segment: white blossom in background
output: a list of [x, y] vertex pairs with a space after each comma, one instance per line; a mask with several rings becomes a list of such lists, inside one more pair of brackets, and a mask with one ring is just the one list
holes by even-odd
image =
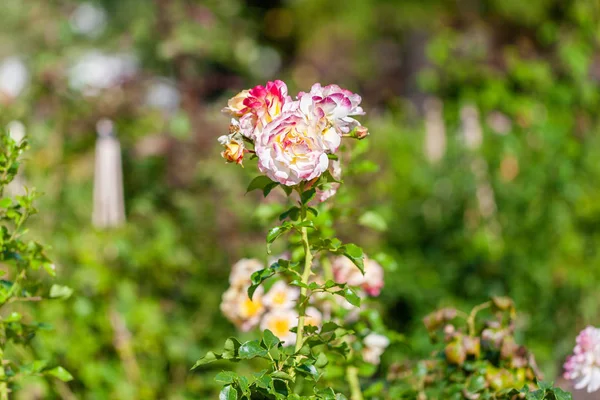
[[[18, 196], [26, 194], [26, 182], [23, 173], [22, 169], [19, 169], [16, 175], [13, 180], [7, 185], [6, 189], [8, 196]], [[12, 140], [18, 143], [22, 141], [25, 137], [26, 131], [25, 125], [19, 121], [15, 120], [10, 122], [7, 126], [7, 130]]]
[[305, 325], [309, 325], [317, 327], [321, 327], [323, 320], [323, 316], [321, 312], [315, 307], [307, 307], [306, 311], [304, 312], [306, 313], [305, 318]]
[[265, 308], [263, 304], [263, 292], [260, 286], [254, 294], [252, 299], [248, 298], [247, 291], [248, 287], [238, 287], [232, 286], [223, 294], [220, 308], [226, 318], [243, 331], [247, 331], [257, 326], [260, 322], [262, 317], [265, 312]]
[[236, 287], [249, 286], [251, 283], [251, 275], [255, 272], [264, 268], [264, 266], [259, 260], [255, 259], [248, 259], [244, 258], [235, 263], [232, 267], [230, 274], [229, 281], [231, 286]]
[[133, 77], [137, 71], [137, 59], [131, 54], [106, 54], [97, 50], [92, 50], [80, 57], [74, 65], [68, 70], [68, 77], [69, 85], [72, 89], [80, 91], [87, 96], [97, 96], [103, 90], [119, 85], [124, 81]]
[[261, 322], [260, 328], [263, 330], [268, 329], [283, 342], [285, 346], [289, 346], [293, 345], [296, 339], [296, 334], [290, 331], [293, 328], [297, 326], [298, 320], [298, 313], [293, 309], [277, 309], [269, 311], [265, 314]]
[[582, 331], [577, 337], [573, 355], [569, 356], [564, 366], [564, 377], [569, 380], [573, 381], [575, 389], [585, 389], [590, 393], [600, 390], [600, 329], [589, 326]]
[[24, 90], [29, 80], [29, 72], [25, 64], [21, 58], [16, 56], [12, 56], [3, 60], [0, 64], [0, 93], [12, 99], [17, 98]]
[[148, 87], [145, 99], [145, 103], [150, 107], [159, 109], [166, 113], [171, 113], [175, 111], [179, 108], [181, 97], [180, 93], [174, 81], [167, 78], [157, 78], [152, 81]]
[[99, 36], [105, 29], [107, 21], [107, 16], [104, 9], [94, 4], [86, 2], [79, 5], [72, 13], [70, 19], [70, 24], [73, 31], [86, 36], [94, 38]]
[[288, 284], [283, 281], [278, 281], [271, 287], [263, 299], [265, 306], [271, 309], [290, 309], [294, 308], [297, 299], [299, 298], [300, 292], [298, 288], [289, 286]]
[[472, 105], [462, 106], [460, 113], [461, 117], [463, 138], [467, 148], [472, 149], [477, 149], [481, 147], [483, 140], [483, 134], [481, 125], [479, 119], [479, 113], [476, 107]]
[[385, 349], [389, 346], [390, 342], [388, 338], [382, 335], [375, 333], [371, 333], [365, 337], [363, 341], [364, 347], [362, 351], [362, 356], [364, 361], [371, 364], [378, 365], [380, 362], [380, 356], [384, 353]]

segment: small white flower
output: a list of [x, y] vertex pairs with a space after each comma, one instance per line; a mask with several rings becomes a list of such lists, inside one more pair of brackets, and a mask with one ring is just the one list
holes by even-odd
[[306, 312], [305, 319], [304, 321], [305, 325], [309, 325], [314, 326], [320, 328], [322, 324], [322, 320], [323, 320], [322, 314], [317, 308], [313, 307], [307, 307]]
[[283, 281], [277, 281], [270, 289], [263, 299], [265, 306], [271, 309], [289, 309], [294, 308], [296, 301], [299, 296], [299, 292], [298, 288], [290, 286]]
[[26, 86], [29, 80], [29, 73], [27, 68], [21, 58], [15, 56], [4, 59], [0, 64], [0, 93], [13, 99], [19, 96]]
[[375, 333], [369, 333], [363, 340], [364, 347], [362, 351], [362, 354], [364, 361], [372, 364], [377, 365], [380, 363], [380, 358], [384, 351], [389, 346], [390, 342], [388, 338], [382, 335]]
[[98, 96], [102, 90], [119, 85], [123, 81], [132, 77], [137, 72], [137, 63], [135, 58], [130, 54], [105, 54], [97, 50], [93, 50], [83, 55], [69, 70], [69, 86], [75, 90], [82, 91], [85, 96]]
[[257, 326], [260, 321], [261, 316], [264, 314], [265, 310], [262, 299], [262, 288], [259, 287], [254, 294], [252, 300], [247, 296], [247, 287], [235, 287], [231, 286], [223, 295], [221, 305], [221, 310], [225, 316], [227, 318], [242, 331], [247, 331]]
[[263, 264], [259, 261], [255, 259], [248, 259], [244, 258], [235, 263], [232, 267], [229, 279], [230, 285], [234, 287], [248, 286], [251, 282], [251, 275], [255, 272], [264, 268]]
[[283, 310], [285, 309], [276, 309], [278, 310], [273, 310], [266, 313], [263, 318], [260, 326], [263, 330], [268, 329], [283, 342], [285, 346], [290, 346], [294, 344], [296, 339], [296, 334], [290, 331], [293, 328], [297, 326], [298, 318], [298, 313], [293, 309]]
[[582, 331], [578, 336], [576, 340], [576, 345], [574, 349], [574, 354], [569, 357], [564, 365], [565, 372], [564, 377], [569, 380], [573, 381], [575, 389], [581, 389], [586, 388], [588, 393], [594, 392], [600, 390], [600, 329], [589, 326]]
[[71, 15], [70, 22], [72, 29], [77, 33], [91, 37], [97, 37], [104, 31], [106, 24], [106, 13], [103, 8], [101, 8], [91, 3], [86, 2], [79, 5]]

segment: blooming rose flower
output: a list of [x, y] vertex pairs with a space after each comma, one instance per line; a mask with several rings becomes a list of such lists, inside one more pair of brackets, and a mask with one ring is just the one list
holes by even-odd
[[328, 168], [329, 160], [322, 139], [322, 132], [325, 127], [323, 121], [309, 121], [298, 112], [285, 112], [266, 126], [261, 136], [256, 143], [255, 151], [259, 159], [258, 168], [271, 179], [287, 186], [293, 186], [303, 181], [307, 181], [319, 176]]
[[228, 106], [222, 109], [222, 112], [226, 112], [235, 117], [241, 117], [246, 112], [247, 108], [244, 104], [244, 100], [249, 97], [249, 90], [244, 90], [228, 100]]
[[349, 133], [354, 128], [361, 124], [350, 116], [365, 114], [363, 110], [359, 105], [362, 99], [358, 94], [355, 94], [336, 85], [330, 85], [323, 87], [319, 83], [315, 83], [312, 87], [309, 93], [300, 92], [298, 96], [300, 110], [306, 115], [311, 115], [316, 114], [320, 115], [328, 121], [329, 128], [323, 132], [326, 137], [324, 140], [327, 144], [330, 151], [335, 152], [341, 141], [341, 135]]
[[224, 135], [219, 137], [218, 140], [221, 145], [224, 146], [224, 151], [220, 154], [226, 161], [230, 162], [234, 162], [238, 164], [242, 164], [245, 152], [245, 146], [243, 140], [240, 138], [236, 138], [237, 134], [232, 134], [230, 135]]
[[268, 82], [264, 87], [260, 85], [249, 90], [245, 90], [239, 93], [228, 101], [228, 107], [221, 110], [241, 119], [239, 121], [241, 133], [250, 139], [255, 140], [261, 135], [263, 128], [285, 110], [285, 105], [292, 102], [291, 98], [287, 93], [287, 87], [285, 83], [279, 80]]
[[317, 327], [320, 327], [323, 319], [322, 314], [317, 308], [313, 307], [307, 307], [306, 311], [304, 312], [306, 313], [304, 321], [305, 325], [309, 325]]
[[380, 362], [380, 358], [384, 351], [389, 346], [390, 342], [388, 338], [382, 335], [375, 333], [371, 333], [363, 339], [363, 343], [365, 346], [362, 351], [362, 356], [364, 361], [371, 364], [378, 365]]
[[[334, 183], [328, 183], [326, 188], [316, 190], [316, 197], [319, 202], [323, 202], [335, 195], [340, 186], [340, 183], [332, 182]], [[342, 171], [341, 166], [341, 162], [338, 160], [333, 160], [330, 164], [329, 171], [330, 169], [331, 174], [336, 180], [340, 180]]]
[[252, 301], [247, 295], [247, 287], [241, 287], [231, 286], [223, 295], [220, 309], [226, 317], [236, 326], [243, 331], [247, 331], [257, 326], [260, 321], [261, 316], [264, 314], [265, 310], [262, 299], [262, 291], [260, 287], [255, 292]]
[[294, 308], [295, 303], [299, 296], [299, 292], [298, 288], [290, 286], [283, 281], [277, 281], [270, 289], [264, 297], [263, 301], [266, 306], [271, 309], [287, 309]]
[[248, 259], [244, 258], [235, 263], [232, 267], [230, 275], [229, 280], [231, 286], [236, 287], [249, 286], [251, 283], [251, 275], [255, 272], [264, 268], [263, 264], [259, 261], [255, 259]]
[[332, 266], [336, 282], [341, 283], [346, 283], [351, 286], [359, 286], [370, 296], [378, 296], [384, 285], [384, 272], [382, 267], [376, 261], [365, 258], [364, 263], [364, 276], [360, 271], [348, 258], [340, 256], [335, 258], [333, 261]]
[[293, 345], [296, 339], [296, 334], [289, 331], [293, 328], [297, 326], [298, 313], [293, 309], [275, 309], [277, 310], [272, 310], [265, 314], [261, 322], [260, 326], [262, 330], [268, 329], [283, 342], [285, 346], [289, 346]]
[[587, 392], [591, 393], [600, 389], [600, 329], [589, 326], [582, 331], [577, 337], [573, 355], [569, 356], [564, 366], [565, 371], [564, 377], [569, 380], [574, 381], [574, 387], [577, 389], [587, 388]]

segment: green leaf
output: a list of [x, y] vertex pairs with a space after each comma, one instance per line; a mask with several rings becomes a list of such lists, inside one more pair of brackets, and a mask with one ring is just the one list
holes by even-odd
[[306, 191], [301, 194], [301, 200], [302, 204], [306, 204], [310, 202], [316, 195], [316, 189], [314, 188], [312, 188]]
[[12, 199], [10, 198], [4, 198], [0, 199], [0, 207], [3, 208], [9, 208], [12, 204]]
[[318, 371], [314, 365], [308, 363], [304, 363], [297, 366], [296, 370], [303, 374], [303, 375], [311, 378], [316, 381], [318, 380], [320, 376], [318, 372]]
[[360, 307], [360, 298], [351, 288], [347, 287], [344, 289], [336, 292], [334, 293], [343, 297], [351, 304], [356, 307]]
[[225, 343], [223, 352], [221, 356], [223, 359], [228, 360], [234, 360], [238, 358], [238, 354], [241, 343], [235, 338], [232, 337], [227, 339]]
[[50, 298], [62, 299], [66, 299], [70, 297], [73, 293], [73, 289], [69, 288], [70, 287], [54, 284], [53, 284], [50, 290], [50, 295], [49, 293]]
[[266, 185], [263, 189], [263, 196], [266, 197], [267, 197], [270, 192], [280, 184], [276, 182], [271, 182], [271, 183]]
[[367, 211], [359, 217], [358, 223], [364, 226], [381, 232], [386, 231], [388, 227], [386, 222], [384, 218], [379, 214], [373, 211]]
[[342, 246], [341, 250], [342, 254], [348, 258], [358, 267], [360, 271], [364, 274], [364, 256], [362, 248], [353, 244], [347, 244]]
[[60, 366], [59, 366], [44, 372], [48, 375], [55, 377], [60, 380], [64, 382], [72, 381], [73, 377], [67, 370]]
[[237, 375], [235, 372], [229, 371], [222, 371], [215, 376], [215, 381], [221, 384], [226, 385], [235, 383], [236, 379], [237, 379]]
[[248, 186], [247, 189], [246, 193], [256, 190], [264, 190], [266, 186], [273, 184], [274, 182], [277, 186], [277, 183], [273, 181], [269, 178], [263, 175], [262, 175], [253, 179]]
[[294, 381], [294, 378], [290, 375], [282, 371], [276, 371], [271, 374], [271, 377], [275, 379], [279, 379], [289, 381]]
[[263, 348], [258, 340], [253, 340], [244, 343], [240, 347], [238, 353], [240, 359], [252, 359], [258, 357], [267, 357], [267, 350]]
[[195, 363], [191, 369], [192, 370], [194, 370], [201, 366], [220, 360], [223, 358], [220, 354], [217, 354], [211, 351], [209, 351], [206, 355], [201, 358]]
[[283, 225], [275, 227], [270, 230], [267, 235], [267, 243], [270, 243], [269, 244], [273, 242], [280, 236], [291, 229], [291, 225], [288, 224], [290, 223], [284, 223]]
[[225, 386], [221, 391], [219, 395], [219, 400], [237, 400], [238, 398], [238, 394], [236, 389], [231, 386]]
[[266, 329], [263, 333], [263, 342], [267, 349], [268, 350], [269, 350], [281, 343], [280, 341], [270, 330]]

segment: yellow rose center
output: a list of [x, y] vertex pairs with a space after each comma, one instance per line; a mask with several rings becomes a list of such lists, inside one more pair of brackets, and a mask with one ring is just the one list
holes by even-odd
[[243, 314], [247, 317], [251, 317], [255, 316], [261, 312], [262, 308], [262, 303], [259, 301], [253, 301], [248, 298], [246, 298], [243, 303], [242, 308]]
[[284, 336], [288, 333], [290, 329], [290, 325], [288, 320], [286, 319], [278, 319], [270, 322], [269, 325], [270, 330], [277, 336], [280, 337]]
[[286, 303], [287, 298], [286, 294], [283, 292], [277, 292], [273, 297], [273, 302], [278, 305], [282, 305]]

